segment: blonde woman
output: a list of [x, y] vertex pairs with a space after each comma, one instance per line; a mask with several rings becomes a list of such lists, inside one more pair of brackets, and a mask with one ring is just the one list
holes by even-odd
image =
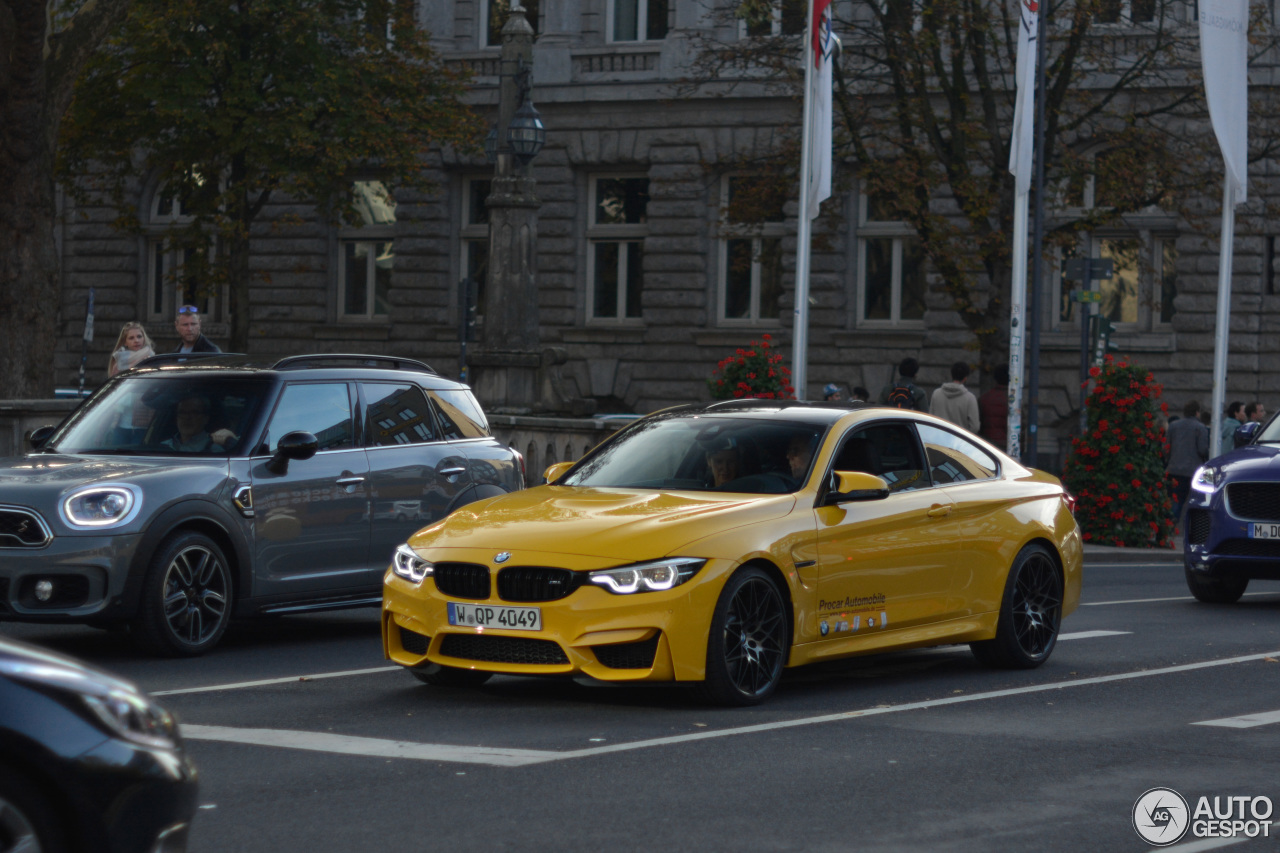
[[108, 371], [109, 378], [122, 371], [135, 367], [145, 359], [155, 354], [153, 343], [140, 323], [136, 322], [127, 322], [122, 328], [113, 351]]

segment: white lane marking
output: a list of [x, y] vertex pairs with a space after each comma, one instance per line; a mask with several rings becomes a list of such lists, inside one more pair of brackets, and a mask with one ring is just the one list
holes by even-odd
[[[1187, 596], [1141, 599], [1123, 600], [1099, 602], [1082, 602], [1080, 606], [1097, 606], [1174, 601], [1187, 601], [1194, 600], [1193, 596], [1187, 595]], [[1244, 597], [1267, 595], [1275, 595], [1274, 591], [1244, 593]]]
[[181, 730], [183, 737], [192, 740], [206, 740], [363, 756], [483, 764], [512, 767], [549, 761], [562, 757], [564, 753], [536, 750], [456, 746], [441, 744], [429, 744], [325, 733], [286, 730], [193, 725], [183, 724]]
[[1248, 728], [1276, 723], [1280, 723], [1280, 711], [1272, 711], [1191, 723], [1192, 725], [1213, 726], [1232, 728]]
[[295, 682], [386, 672], [400, 670], [400, 666], [382, 666], [382, 667], [294, 676], [224, 684], [170, 690], [160, 691], [147, 691], [152, 696], [164, 696], [230, 690]]
[[1264, 653], [1147, 670], [949, 697], [899, 705], [868, 708], [832, 714], [672, 736], [568, 751], [545, 751], [414, 743], [289, 730], [249, 729], [215, 726], [181, 725], [182, 735], [193, 740], [210, 740], [268, 746], [281, 746], [319, 751], [339, 751], [345, 754], [408, 758], [512, 766], [578, 758], [709, 739], [757, 733], [937, 707], [1185, 672], [1259, 660], [1280, 655], [1280, 650]]

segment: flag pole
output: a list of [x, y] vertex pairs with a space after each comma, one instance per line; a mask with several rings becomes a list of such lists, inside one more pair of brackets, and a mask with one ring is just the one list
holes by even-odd
[[1235, 218], [1234, 213], [1235, 201], [1233, 196], [1231, 175], [1228, 171], [1224, 178], [1222, 223], [1221, 232], [1214, 363], [1213, 369], [1212, 418], [1210, 441], [1210, 459], [1223, 452], [1221, 432], [1226, 393], [1227, 355], [1230, 315], [1230, 306]]
[[1021, 459], [1021, 412], [1025, 346], [1024, 334], [1026, 314], [1025, 296], [1026, 292], [1028, 245], [1028, 222], [1029, 192], [1017, 192], [1015, 196], [1013, 228], [1013, 262], [1010, 295], [1009, 378], [1008, 393], [1007, 453], [1014, 459]]
[[811, 227], [809, 216], [810, 195], [809, 176], [812, 168], [810, 148], [810, 139], [813, 107], [811, 93], [814, 59], [813, 52], [814, 0], [809, 0], [807, 18], [809, 25], [805, 42], [805, 72], [801, 148], [801, 163], [799, 192], [793, 322], [792, 382], [797, 400], [806, 400], [808, 346]]

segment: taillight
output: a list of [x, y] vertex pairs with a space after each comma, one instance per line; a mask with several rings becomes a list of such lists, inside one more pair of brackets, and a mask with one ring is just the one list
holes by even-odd
[[1069, 510], [1074, 516], [1077, 503], [1077, 498], [1069, 492], [1064, 491], [1063, 496]]

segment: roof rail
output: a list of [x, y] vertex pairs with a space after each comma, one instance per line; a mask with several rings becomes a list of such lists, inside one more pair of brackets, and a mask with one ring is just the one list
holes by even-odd
[[231, 355], [240, 355], [235, 353], [213, 352], [173, 352], [152, 355], [136, 365], [133, 369], [144, 367], [153, 367]]
[[419, 360], [392, 356], [360, 354], [305, 354], [281, 358], [272, 365], [273, 369], [284, 370], [318, 366], [325, 363], [349, 363], [356, 362], [355, 366], [419, 371], [436, 374], [435, 370], [426, 363]]

